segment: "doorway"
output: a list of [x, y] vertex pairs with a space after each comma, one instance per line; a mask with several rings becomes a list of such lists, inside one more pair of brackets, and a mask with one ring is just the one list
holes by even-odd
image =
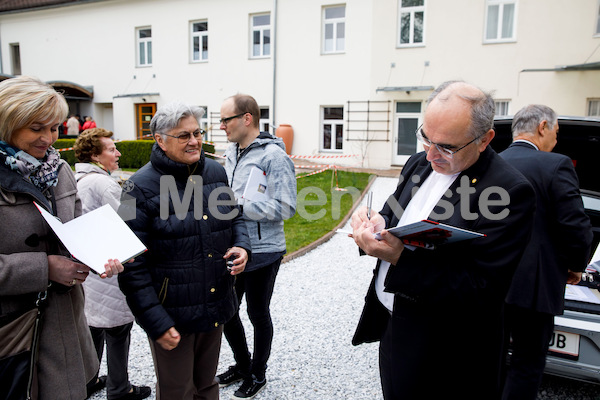
[[417, 142], [415, 133], [421, 123], [421, 102], [396, 102], [393, 149], [392, 160], [392, 165], [404, 165], [410, 156], [417, 152]]
[[139, 104], [135, 104], [136, 110], [136, 126], [137, 138], [138, 140], [147, 139], [152, 139], [150, 128], [150, 122], [156, 111], [156, 103], [143, 103]]

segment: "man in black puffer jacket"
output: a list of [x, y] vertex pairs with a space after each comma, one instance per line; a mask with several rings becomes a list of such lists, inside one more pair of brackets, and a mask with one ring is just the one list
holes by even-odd
[[[151, 121], [150, 128], [157, 142], [153, 147], [150, 161], [129, 179], [119, 212], [149, 250], [126, 265], [125, 271], [119, 276], [119, 284], [137, 321], [149, 336], [157, 377], [157, 397], [168, 399], [218, 399], [218, 385], [214, 380], [217, 366], [223, 325], [237, 312], [238, 302], [233, 289], [234, 275], [242, 272], [249, 257], [251, 246], [245, 225], [228, 184], [225, 169], [216, 162], [205, 157], [201, 147], [202, 139], [199, 121], [203, 114], [202, 108], [176, 103], [170, 103], [160, 108]], [[234, 262], [229, 268], [225, 263], [228, 259]]]

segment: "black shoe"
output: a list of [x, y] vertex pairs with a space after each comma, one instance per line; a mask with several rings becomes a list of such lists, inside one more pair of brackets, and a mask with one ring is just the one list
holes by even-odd
[[87, 399], [95, 393], [105, 388], [106, 384], [107, 376], [101, 376], [97, 378], [95, 383], [87, 385]]
[[138, 386], [132, 385], [131, 391], [123, 396], [111, 400], [140, 400], [149, 397], [152, 391], [151, 391], [150, 387], [146, 386]]
[[237, 366], [231, 366], [226, 372], [220, 374], [215, 377], [215, 381], [218, 383], [220, 388], [225, 387], [242, 380], [248, 376], [238, 369]]
[[246, 378], [238, 390], [233, 394], [232, 399], [240, 400], [247, 399], [252, 399], [266, 386], [267, 382], [266, 378], [259, 382], [253, 376], [250, 378]]

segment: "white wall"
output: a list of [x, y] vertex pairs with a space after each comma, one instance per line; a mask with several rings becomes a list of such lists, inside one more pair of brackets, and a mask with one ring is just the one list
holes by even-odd
[[[485, 0], [426, 0], [425, 29], [425, 47], [397, 48], [398, 20], [398, 0], [348, 0], [342, 3], [319, 0], [277, 0], [277, 75], [275, 124], [291, 124], [295, 132], [293, 154], [309, 155], [320, 153], [320, 106], [346, 106], [348, 101], [385, 100], [396, 101], [425, 101], [430, 91], [384, 92], [375, 89], [386, 86], [436, 86], [447, 79], [463, 79], [495, 92], [496, 97], [510, 100], [513, 113], [524, 105], [534, 102], [545, 103], [565, 115], [585, 115], [588, 98], [600, 98], [600, 72], [522, 72], [523, 70], [600, 61], [600, 37], [593, 36], [598, 10], [598, 0], [567, 2], [560, 0], [517, 0], [517, 39], [515, 43], [483, 44]], [[111, 128], [119, 139], [135, 139], [135, 104], [143, 102], [142, 97], [123, 97], [134, 94], [159, 93], [154, 99], [158, 106], [175, 99], [208, 107], [208, 112], [218, 112], [223, 99], [236, 93], [252, 94], [261, 106], [273, 106], [273, 58], [249, 59], [249, 14], [273, 11], [274, 0], [119, 0], [109, 0], [43, 10], [0, 15], [0, 38], [3, 72], [11, 74], [9, 43], [20, 43], [22, 73], [37, 76], [44, 80], [63, 80], [94, 88], [94, 105], [89, 108], [97, 122]], [[346, 51], [342, 54], [321, 55], [322, 6], [346, 4]], [[209, 21], [209, 62], [189, 63], [189, 21], [205, 19]], [[363, 164], [372, 167], [387, 167], [391, 164], [392, 141], [370, 143], [366, 160], [355, 158], [323, 161], [349, 165]], [[153, 66], [144, 68], [135, 67], [135, 27], [152, 27]], [[343, 154], [357, 154], [363, 150], [365, 143], [344, 141]], [[393, 111], [390, 124], [393, 133]]]

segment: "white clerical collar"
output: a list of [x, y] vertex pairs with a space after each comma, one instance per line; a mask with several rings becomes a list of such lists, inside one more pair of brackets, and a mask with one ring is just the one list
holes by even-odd
[[533, 142], [532, 142], [528, 140], [524, 139], [518, 139], [513, 142], [514, 143], [522, 142], [525, 143], [532, 145], [535, 149], [539, 151], [538, 145], [537, 147]]

